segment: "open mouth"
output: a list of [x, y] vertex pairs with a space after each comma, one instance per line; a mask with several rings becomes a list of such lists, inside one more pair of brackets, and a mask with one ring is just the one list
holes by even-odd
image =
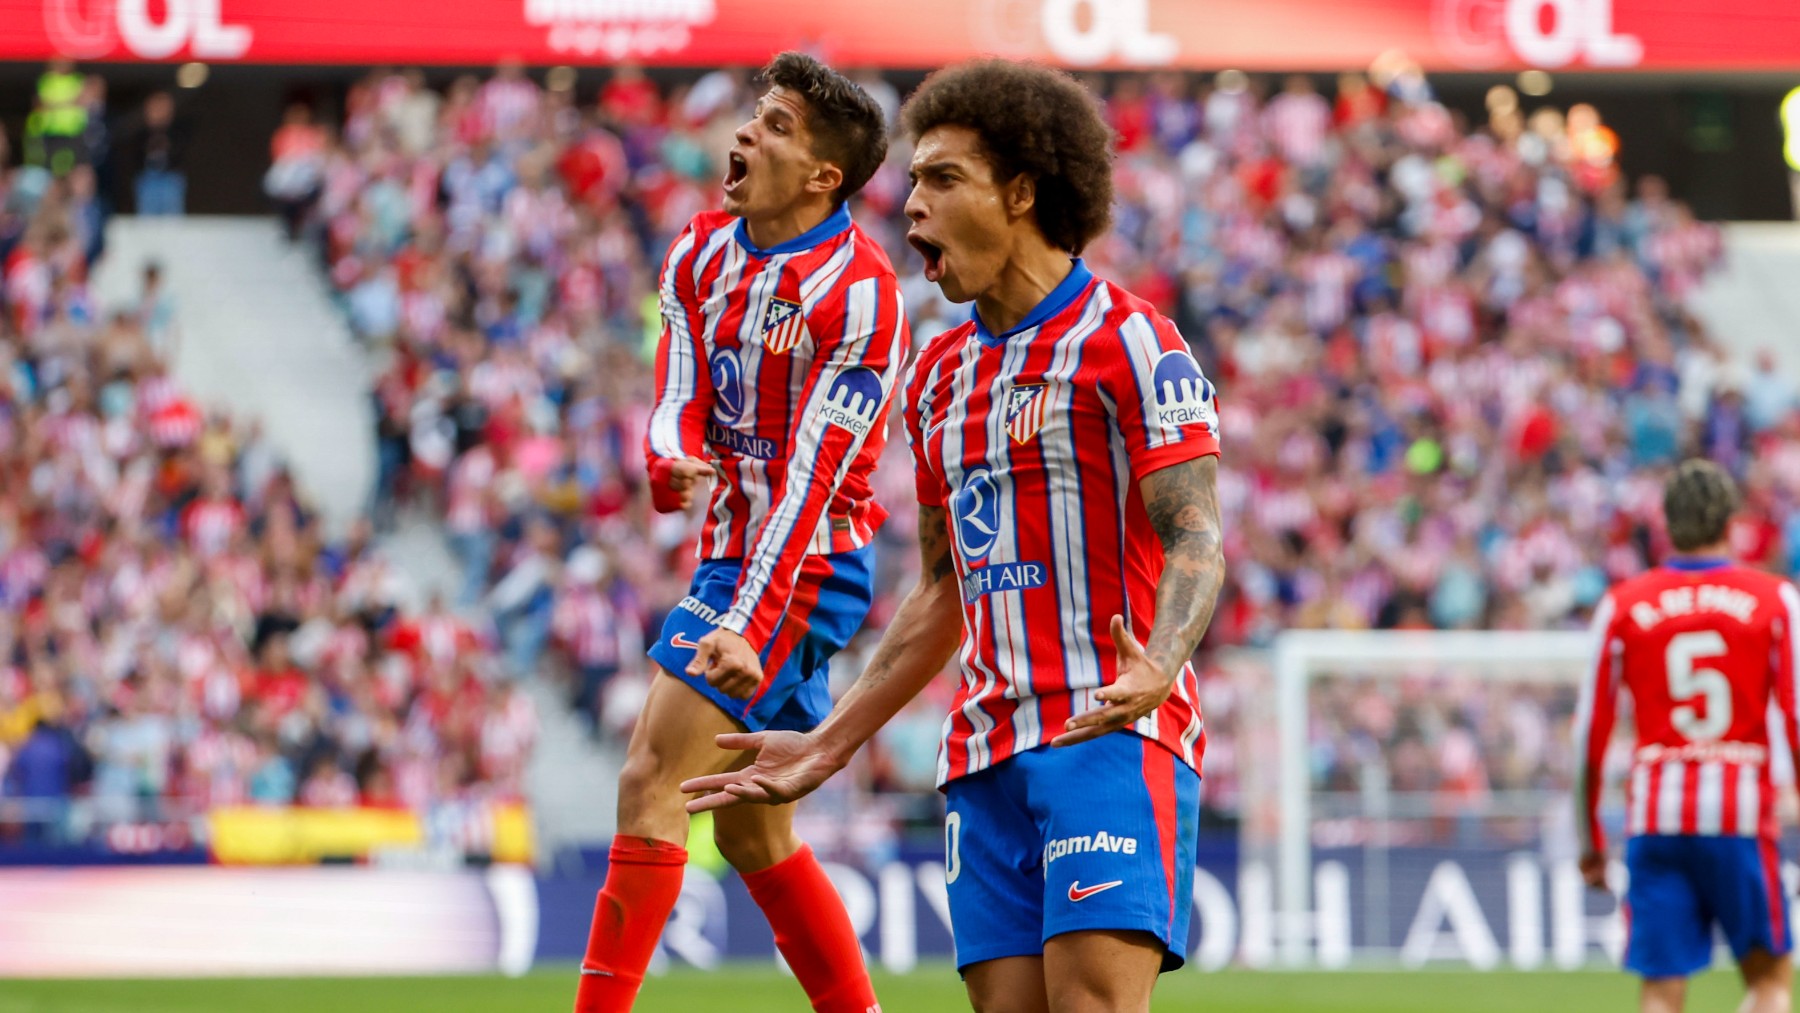
[[924, 273], [927, 280], [932, 283], [936, 283], [942, 278], [944, 270], [944, 252], [941, 247], [914, 233], [908, 235], [908, 242], [925, 258]]
[[735, 152], [728, 154], [728, 169], [723, 183], [725, 191], [730, 192], [743, 182], [748, 173], [748, 163], [743, 157]]

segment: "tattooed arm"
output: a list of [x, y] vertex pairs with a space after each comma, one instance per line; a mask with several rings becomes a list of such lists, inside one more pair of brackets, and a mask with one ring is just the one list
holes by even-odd
[[1156, 593], [1156, 616], [1147, 645], [1140, 645], [1119, 615], [1112, 618], [1111, 633], [1119, 658], [1119, 678], [1094, 694], [1104, 706], [1073, 717], [1053, 745], [1072, 745], [1124, 727], [1158, 708], [1168, 697], [1183, 666], [1190, 659], [1211, 620], [1225, 574], [1216, 491], [1218, 456], [1207, 455], [1152, 472], [1140, 481], [1139, 488], [1150, 521], [1164, 548], [1164, 566]]
[[811, 733], [783, 732], [736, 733], [717, 736], [718, 745], [725, 750], [757, 750], [755, 763], [736, 771], [689, 780], [680, 787], [683, 792], [709, 792], [687, 804], [692, 813], [749, 802], [784, 804], [807, 794], [847, 764], [857, 749], [919, 693], [942, 670], [960, 644], [962, 633], [961, 592], [955, 573], [946, 514], [942, 507], [920, 507], [919, 530], [922, 568], [918, 582], [896, 612], [864, 673], [834, 708], [827, 720]]

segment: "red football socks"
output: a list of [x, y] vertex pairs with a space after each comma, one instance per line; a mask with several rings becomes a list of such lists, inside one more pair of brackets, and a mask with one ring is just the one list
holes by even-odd
[[881, 1013], [863, 960], [861, 949], [841, 899], [810, 847], [803, 845], [797, 853], [769, 868], [741, 875], [744, 883], [771, 925], [778, 946], [818, 1013]]
[[629, 1013], [666, 922], [678, 899], [688, 855], [684, 847], [655, 839], [616, 837], [610, 849], [607, 877], [597, 899], [574, 1009], [576, 1013]]

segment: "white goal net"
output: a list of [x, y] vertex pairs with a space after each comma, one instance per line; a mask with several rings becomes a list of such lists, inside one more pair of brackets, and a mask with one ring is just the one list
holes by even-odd
[[[1262, 860], [1273, 870], [1274, 915], [1267, 930], [1274, 960], [1287, 965], [1342, 966], [1355, 962], [1396, 962], [1409, 967], [1445, 960], [1480, 967], [1576, 967], [1618, 949], [1622, 930], [1613, 898], [1584, 888], [1577, 872], [1571, 787], [1574, 760], [1570, 729], [1588, 651], [1588, 636], [1578, 632], [1367, 632], [1297, 631], [1282, 634], [1273, 653], [1276, 804], [1260, 836], [1246, 825], [1246, 866]], [[1616, 823], [1618, 772], [1609, 770], [1608, 823]]]

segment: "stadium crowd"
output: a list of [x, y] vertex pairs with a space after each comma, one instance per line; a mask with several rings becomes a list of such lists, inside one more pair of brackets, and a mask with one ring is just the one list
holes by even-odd
[[423, 612], [403, 609], [400, 577], [374, 547], [366, 521], [332, 538], [255, 421], [202, 410], [169, 376], [180, 316], [154, 264], [145, 268], [141, 296], [129, 306], [102, 308], [88, 284], [101, 219], [92, 161], [80, 155], [62, 166], [29, 162], [0, 174], [0, 259], [4, 264], [0, 327], [0, 772], [0, 838], [63, 842], [110, 823], [181, 822], [210, 807], [233, 804], [403, 807], [424, 811], [442, 803], [516, 799], [537, 726], [530, 701], [503, 679], [488, 637], [437, 602]]
[[[398, 619], [365, 529], [331, 546], [252, 426], [200, 413], [169, 386], [166, 299], [101, 320], [82, 283], [100, 231], [92, 167], [14, 170], [5, 180], [7, 425], [0, 463], [37, 481], [4, 486], [0, 593], [21, 609], [6, 625], [0, 742], [20, 749], [39, 701], [53, 699], [105, 770], [101, 783], [247, 798], [269, 783], [294, 796], [422, 799], [456, 784], [512, 791], [529, 735], [528, 707], [502, 676], [565, 671], [571, 701], [603, 735], [628, 731], [644, 686], [643, 644], [684, 591], [693, 564], [689, 523], [649, 511], [640, 445], [651, 392], [659, 253], [695, 211], [715, 205], [722, 156], [755, 95], [748, 74], [728, 68], [667, 87], [624, 65], [578, 102], [574, 73], [551, 71], [544, 86], [513, 64], [435, 92], [419, 71], [376, 72], [349, 89], [340, 122], [296, 104], [272, 140], [266, 188], [297, 239], [316, 244], [355, 333], [385, 358], [375, 389], [379, 477], [370, 513], [378, 531], [408, 502], [437, 512], [462, 573], [453, 605]], [[1800, 565], [1800, 416], [1795, 388], [1768, 361], [1731, 362], [1683, 303], [1720, 255], [1719, 237], [1649, 176], [1630, 183], [1618, 169], [1618, 141], [1590, 106], [1533, 108], [1497, 87], [1478, 123], [1444, 107], [1415, 70], [1387, 65], [1318, 93], [1313, 80], [1165, 74], [1096, 77], [1120, 147], [1115, 228], [1086, 258], [1169, 313], [1219, 384], [1227, 466], [1220, 474], [1231, 574], [1207, 647], [1260, 646], [1284, 627], [1544, 628], [1577, 625], [1605, 586], [1656, 558], [1658, 468], [1696, 450], [1726, 464], [1746, 486], [1748, 508], [1733, 537], [1745, 559], [1793, 573]], [[895, 260], [919, 345], [967, 312], [942, 300], [903, 243], [904, 141], [851, 209]], [[931, 786], [944, 682], [887, 729], [863, 762], [859, 786], [899, 796]], [[871, 630], [879, 630], [915, 569], [908, 453], [894, 438], [876, 481], [888, 509]], [[1319, 732], [1321, 756], [1418, 747], [1423, 788], [1445, 787], [1467, 720], [1387, 722], [1412, 737], [1390, 741], [1354, 722]], [[1236, 810], [1234, 729], [1245, 685], [1208, 678], [1208, 805]], [[69, 617], [84, 609], [95, 665], [76, 665]], [[118, 740], [120, 756], [165, 749], [156, 778], [96, 747]], [[132, 653], [153, 615], [175, 624], [157, 652]], [[100, 559], [141, 583], [118, 591], [99, 579]], [[863, 82], [892, 114], [900, 94], [878, 76]], [[1523, 764], [1499, 786], [1544, 780], [1543, 766]], [[1321, 785], [1342, 780], [1347, 759], [1320, 763]], [[484, 648], [491, 615], [501, 659]]]
[[[1771, 363], [1730, 362], [1683, 303], [1721, 254], [1720, 238], [1650, 176], [1631, 184], [1618, 169], [1618, 141], [1591, 106], [1526, 108], [1511, 89], [1495, 88], [1480, 123], [1445, 108], [1419, 73], [1399, 64], [1341, 78], [1329, 97], [1304, 76], [1269, 82], [1228, 71], [1208, 80], [1175, 73], [1094, 79], [1118, 135], [1118, 200], [1113, 233], [1085, 254], [1095, 269], [1154, 301], [1175, 320], [1220, 388], [1227, 466], [1221, 473], [1231, 577], [1207, 645], [1264, 645], [1280, 628], [1542, 628], [1578, 625], [1606, 586], [1657, 558], [1659, 468], [1692, 451], [1726, 463], [1747, 487], [1749, 509], [1733, 535], [1745, 559], [1793, 573], [1800, 561], [1800, 421], [1794, 388]], [[685, 588], [691, 529], [648, 512], [638, 446], [651, 389], [659, 253], [693, 212], [714, 205], [721, 157], [755, 93], [743, 72], [723, 70], [665, 89], [629, 66], [613, 70], [593, 101], [577, 101], [572, 74], [539, 85], [514, 65], [487, 79], [462, 77], [440, 96], [416, 73], [376, 73], [350, 90], [338, 130], [294, 109], [273, 151], [296, 227], [316, 236], [357, 333], [392, 356], [379, 384], [382, 516], [406, 496], [439, 503], [465, 573], [460, 603], [498, 605], [516, 667], [534, 668], [545, 643], [558, 642], [577, 674], [572, 699], [618, 729], [634, 709], [641, 642]], [[963, 317], [924, 280], [904, 235], [905, 143], [852, 205], [900, 269], [918, 344]], [[928, 788], [941, 701], [927, 700], [886, 731], [864, 780], [881, 788]], [[884, 532], [878, 628], [913, 569], [907, 451], [894, 440], [880, 474], [878, 496], [895, 513]], [[1442, 777], [1457, 736], [1431, 731], [1424, 778]], [[1233, 795], [1228, 765], [1209, 764], [1209, 798]], [[1208, 711], [1216, 754], [1230, 689]], [[899, 94], [873, 75], [863, 79], [891, 113]]]

